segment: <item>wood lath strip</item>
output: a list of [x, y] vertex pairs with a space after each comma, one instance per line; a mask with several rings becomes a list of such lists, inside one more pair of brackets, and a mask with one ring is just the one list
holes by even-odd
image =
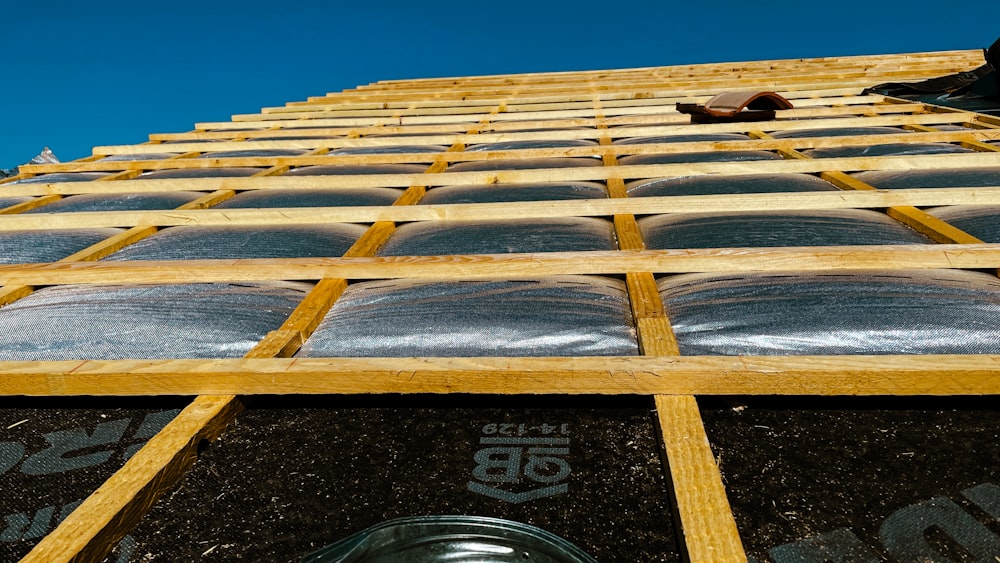
[[877, 65], [897, 68], [901, 65], [913, 65], [938, 64], [949, 67], [966, 62], [973, 63], [982, 58], [982, 52], [977, 50], [952, 50], [944, 51], [888, 54], [817, 57], [804, 59], [786, 59], [707, 63], [616, 69], [583, 70], [449, 77], [434, 77], [399, 80], [382, 80], [369, 86], [359, 86], [359, 88], [441, 82], [459, 85], [467, 81], [488, 80], [507, 80], [524, 81], [535, 79], [571, 80], [577, 77], [581, 80], [592, 80], [601, 76], [612, 77], [645, 74], [660, 76], [673, 73], [698, 75], [715, 71], [727, 73], [757, 68], [777, 72], [780, 68], [802, 73], [806, 65], [845, 65], [849, 68]]
[[884, 356], [696, 356], [448, 358], [278, 358], [270, 359], [61, 361], [0, 362], [0, 396], [89, 396], [305, 394], [489, 394], [710, 395], [861, 396], [884, 395], [913, 396], [1000, 395], [1000, 355], [888, 355]]
[[224, 209], [58, 213], [0, 216], [0, 231], [39, 229], [61, 229], [91, 227], [140, 226], [306, 224], [321, 222], [355, 223], [501, 219], [525, 219], [582, 216], [610, 216], [625, 214], [689, 213], [866, 208], [884, 208], [897, 206], [1000, 205], [1000, 186], [988, 187], [934, 188], [838, 192], [834, 191], [729, 195], [663, 196], [598, 200], [570, 200], [518, 203], [516, 207], [505, 203], [386, 206], [246, 209]]
[[[374, 122], [389, 116], [400, 118], [428, 117], [430, 121], [438, 121], [437, 116], [464, 120], [481, 115], [486, 115], [491, 110], [489, 105], [446, 108], [416, 108], [405, 110], [376, 110], [360, 111], [342, 110], [334, 108], [321, 110], [273, 112], [254, 115], [254, 121], [277, 121], [280, 125], [283, 120], [295, 120], [297, 126], [300, 119], [336, 119], [368, 117]], [[522, 121], [526, 119], [587, 118], [596, 116], [594, 110], [579, 102], [513, 105], [508, 108], [505, 116], [499, 117], [499, 121]], [[682, 97], [647, 99], [627, 105], [620, 103], [603, 109], [602, 116], [615, 115], [619, 116], [655, 113], [674, 113], [675, 104], [683, 102], [705, 102], [711, 95], [689, 95]], [[793, 109], [781, 111], [782, 117], [799, 117], [816, 115], [819, 108], [806, 107], [806, 109]], [[848, 115], [858, 109], [860, 105], [845, 105], [837, 108], [825, 108], [825, 112], [834, 115]], [[881, 108], [884, 112], [894, 112], [909, 111], [903, 103], [897, 107], [889, 106]], [[264, 130], [257, 132], [239, 131], [249, 137], [265, 135]], [[166, 140], [167, 138], [156, 136], [156, 140]], [[924, 104], [910, 103], [917, 108]], [[848, 97], [858, 99], [857, 95]], [[249, 115], [242, 117], [249, 119]]]
[[[672, 154], [694, 152], [738, 150], [784, 150], [851, 146], [859, 144], [916, 143], [931, 143], [940, 142], [987, 145], [980, 140], [1000, 141], [1000, 129], [969, 129], [964, 131], [905, 133], [894, 135], [872, 135], [853, 137], [814, 137], [798, 139], [777, 139], [765, 138], [725, 141], [700, 141], [672, 143], [626, 144], [603, 144], [599, 147], [571, 147], [520, 149], [450, 153], [391, 153], [356, 155], [332, 155], [257, 157], [232, 157], [216, 159], [146, 159], [119, 162], [67, 163], [25, 166], [36, 174], [62, 172], [110, 171], [121, 170], [206, 169], [235, 166], [240, 167], [291, 166], [354, 164], [427, 163], [441, 160], [452, 162], [558, 157], [617, 156], [644, 154]], [[676, 129], [661, 127], [637, 127], [617, 132], [617, 138], [624, 138], [624, 132], [635, 137], [676, 134]], [[582, 131], [575, 131], [572, 135], [580, 138]], [[601, 138], [611, 138], [609, 133]]]
[[680, 526], [689, 562], [746, 562], [747, 560], [716, 462], [711, 450], [694, 396], [657, 395], [655, 399], [660, 430], [668, 462], [672, 488], [677, 499]]
[[975, 269], [1000, 267], [1000, 245], [996, 244], [924, 245], [738, 248], [629, 251], [564, 252], [524, 254], [356, 258], [306, 258], [282, 259], [55, 263], [0, 266], [0, 284], [9, 285], [101, 284], [114, 283], [202, 283], [234, 281], [314, 280], [333, 277], [349, 279], [456, 279], [517, 278], [567, 274], [590, 275], [618, 275], [634, 272], [676, 273], [709, 272], [793, 271], [962, 268]]
[[72, 182], [27, 184], [10, 186], [8, 195], [31, 195], [101, 193], [140, 193], [195, 190], [206, 191], [225, 189], [237, 190], [331, 188], [434, 186], [476, 184], [583, 181], [602, 181], [612, 177], [633, 178], [637, 179], [711, 174], [730, 175], [759, 174], [814, 173], [836, 170], [864, 171], [869, 170], [922, 170], [940, 168], [963, 168], [1000, 166], [1000, 153], [975, 153], [790, 160], [764, 160], [641, 165], [606, 167], [554, 168], [463, 172], [448, 172], [436, 174], [377, 174], [243, 178], [139, 179], [122, 182]]

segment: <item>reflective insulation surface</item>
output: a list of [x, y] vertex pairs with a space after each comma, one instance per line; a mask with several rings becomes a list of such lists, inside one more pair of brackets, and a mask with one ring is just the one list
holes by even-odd
[[560, 276], [535, 280], [438, 282], [414, 280], [395, 280], [368, 282], [351, 285], [334, 305], [314, 334], [306, 341], [298, 355], [305, 357], [454, 356], [566, 356], [637, 355], [638, 347], [623, 282], [606, 278], [585, 276]]
[[213, 158], [257, 157], [290, 156], [298, 156], [304, 154], [309, 151], [302, 149], [249, 149], [247, 150], [217, 151], [211, 152], [206, 152], [196, 158], [202, 159]]
[[739, 133], [706, 133], [702, 134], [690, 134], [668, 135], [639, 137], [619, 138], [614, 140], [613, 144], [619, 145], [642, 144], [669, 143], [689, 142], [712, 141], [732, 141], [749, 140], [749, 136]]
[[878, 244], [931, 244], [931, 240], [883, 214], [867, 210], [828, 210], [736, 213], [704, 213], [649, 216], [638, 221], [648, 249], [747, 247], [820, 246]]
[[626, 184], [627, 193], [631, 197], [727, 194], [827, 191], [836, 191], [837, 187], [817, 177], [805, 174], [753, 174], [734, 176], [707, 175], [639, 180]]
[[599, 145], [596, 141], [581, 139], [574, 140], [538, 140], [504, 141], [500, 142], [471, 145], [466, 148], [467, 152], [497, 151], [506, 150], [545, 148], [587, 147]]
[[639, 155], [624, 156], [618, 159], [619, 165], [640, 165], [686, 163], [713, 162], [770, 160], [779, 160], [783, 158], [776, 153], [754, 150], [735, 150], [733, 151], [721, 151], [678, 153]]
[[893, 143], [884, 145], [837, 147], [828, 147], [804, 150], [803, 153], [814, 158], [827, 158], [844, 157], [914, 155], [964, 153], [972, 153], [977, 151], [956, 145], [944, 143]]
[[25, 202], [29, 201], [34, 198], [27, 196], [16, 196], [12, 197], [0, 197], [0, 209], [2, 209]]
[[277, 329], [295, 308], [310, 286], [306, 284], [281, 283], [244, 285], [218, 283], [150, 286], [55, 286], [42, 289], [0, 309], [0, 360], [120, 359], [169, 358], [237, 358], [245, 354], [270, 331]]
[[972, 187], [993, 187], [1000, 186], [1000, 167], [985, 167], [981, 168], [965, 168], [889, 171], [868, 171], [852, 174], [858, 179], [880, 189], [931, 188]]
[[114, 228], [89, 228], [91, 229], [51, 230], [0, 231], [0, 263], [5, 264], [37, 263], [52, 262], [59, 260], [117, 234], [123, 230]]
[[519, 159], [513, 160], [493, 160], [460, 162], [453, 164], [446, 169], [447, 172], [463, 172], [476, 171], [532, 169], [586, 167], [603, 165], [602, 160], [586, 157], [555, 157], [553, 158]]
[[306, 166], [295, 168], [286, 172], [284, 176], [308, 176], [341, 175], [380, 174], [402, 174], [423, 173], [430, 165], [418, 164], [359, 164], [357, 165], [328, 165]]
[[818, 273], [767, 273], [732, 275], [690, 274], [666, 278], [658, 284], [682, 354], [739, 355], [913, 354], [994, 354], [1000, 352], [1000, 279], [978, 272], [943, 270], [885, 271]]
[[169, 169], [145, 172], [135, 179], [150, 179], [179, 178], [234, 177], [248, 177], [266, 170], [266, 168], [250, 167], [227, 167], [223, 168], [199, 168]]
[[592, 218], [553, 218], [536, 220], [456, 221], [430, 221], [401, 225], [377, 254], [383, 256], [471, 254], [490, 254], [567, 251], [616, 250], [613, 224], [608, 220]]
[[67, 197], [25, 212], [26, 213], [55, 213], [101, 211], [129, 211], [174, 209], [206, 194], [199, 192], [175, 191], [173, 192], [157, 192], [122, 194], [84, 194]]
[[391, 146], [376, 146], [354, 147], [345, 147], [333, 150], [328, 153], [330, 155], [356, 155], [379, 154], [423, 153], [429, 153], [444, 152], [448, 147], [436, 145], [395, 145]]
[[391, 188], [339, 188], [335, 189], [255, 190], [242, 192], [216, 205], [213, 209], [232, 208], [274, 208], [364, 206], [375, 206], [392, 205], [403, 193], [403, 189]]
[[1000, 206], [947, 206], [927, 210], [928, 213], [962, 230], [971, 235], [989, 243], [1000, 243]]
[[97, 160], [103, 162], [126, 161], [153, 160], [161, 160], [175, 157], [183, 153], [143, 153], [139, 154], [124, 154], [110, 155]]
[[16, 180], [3, 185], [46, 183], [81, 182], [96, 180], [111, 174], [106, 172], [65, 172], [46, 174]]
[[236, 226], [181, 226], [169, 228], [126, 247], [105, 259], [111, 261], [150, 260], [239, 259], [271, 258], [340, 257], [368, 230], [365, 226], [344, 224], [317, 224], [306, 225], [270, 226], [266, 225]]
[[886, 135], [891, 134], [910, 133], [908, 129], [893, 127], [873, 126], [875, 127], [846, 127], [814, 129], [793, 130], [777, 131], [769, 134], [775, 138], [805, 138], [846, 136], [871, 135]]
[[459, 185], [435, 187], [429, 190], [421, 200], [419, 204], [479, 203], [587, 199], [603, 199], [608, 197], [605, 185], [593, 182], [552, 182], [548, 183], [521, 183], [478, 185]]

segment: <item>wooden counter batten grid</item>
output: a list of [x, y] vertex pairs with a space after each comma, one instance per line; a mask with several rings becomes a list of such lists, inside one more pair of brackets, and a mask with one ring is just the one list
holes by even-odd
[[[0, 266], [0, 304], [12, 303], [43, 285], [305, 280], [318, 282], [281, 327], [271, 332], [243, 359], [0, 362], [0, 396], [105, 396], [200, 395], [33, 550], [24, 561], [99, 561], [196, 460], [198, 443], [220, 435], [241, 410], [239, 394], [446, 394], [645, 395], [655, 404], [685, 557], [692, 561], [747, 561], [698, 409], [698, 395], [844, 395], [943, 396], [1000, 394], [1000, 357], [990, 355], [721, 357], [681, 356], [654, 275], [705, 272], [960, 268], [1000, 269], [1000, 244], [987, 244], [918, 208], [942, 205], [1000, 205], [1000, 186], [878, 190], [850, 176], [854, 171], [1000, 167], [1000, 119], [974, 113], [861, 93], [864, 87], [887, 81], [914, 81], [976, 68], [983, 57], [979, 50], [936, 53], [755, 62], [619, 70], [382, 82], [234, 117], [232, 122], [199, 124], [190, 132], [151, 135], [151, 144], [95, 147], [93, 157], [67, 163], [23, 166], [21, 176], [0, 183], [0, 193], [33, 198], [0, 211], [0, 231], [122, 226], [126, 231], [55, 263]], [[508, 279], [570, 275], [618, 275], [624, 279], [641, 356], [628, 357], [524, 358], [292, 358], [353, 279]], [[844, 208], [875, 209], [931, 237], [938, 245], [799, 247], [647, 250], [635, 215], [661, 213]], [[392, 236], [397, 222], [591, 216], [612, 219], [618, 250], [499, 255], [375, 257], [376, 250]], [[363, 223], [369, 230], [342, 258], [135, 262], [97, 262], [101, 257], [168, 227], [184, 225], [293, 225], [313, 222]], [[844, 191], [705, 196], [628, 197], [625, 182], [636, 177], [761, 174], [814, 174]], [[561, 180], [604, 183], [610, 196], [607, 200], [431, 205], [419, 204], [423, 195], [439, 186]], [[262, 209], [212, 209], [242, 191], [395, 186], [404, 190], [393, 206]], [[702, 102], [721, 90], [774, 89], [796, 103], [771, 122], [692, 124], [673, 107], [680, 101]], [[185, 190], [205, 191], [205, 196], [172, 211], [23, 214], [72, 195], [142, 193]], [[807, 159], [803, 150], [887, 143], [953, 143], [976, 152], [963, 154]], [[776, 151], [784, 160], [622, 166], [617, 159], [631, 155], [735, 150]], [[449, 173], [448, 166], [463, 162], [597, 156], [604, 166]], [[297, 177], [284, 175], [291, 167], [329, 164], [366, 165], [418, 162], [425, 173]], [[258, 166], [262, 173], [247, 178], [143, 179], [143, 171]], [[868, 126], [905, 128], [895, 134], [773, 138], [772, 132]], [[747, 140], [614, 144], [624, 137], [741, 132]], [[465, 151], [471, 144], [531, 140], [589, 140], [594, 146]], [[442, 144], [447, 151], [329, 156], [330, 149]], [[37, 175], [86, 171], [112, 173], [107, 179], [86, 182], [10, 183]], [[299, 156], [198, 157], [210, 151], [289, 149], [311, 151]], [[103, 156], [177, 153], [175, 157], [106, 161]]]

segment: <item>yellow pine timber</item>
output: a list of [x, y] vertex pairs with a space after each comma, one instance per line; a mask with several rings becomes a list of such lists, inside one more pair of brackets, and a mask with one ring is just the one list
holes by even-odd
[[889, 395], [915, 396], [1000, 395], [1000, 355], [888, 355], [884, 356], [653, 356], [607, 357], [345, 358], [203, 359], [51, 361], [0, 362], [0, 396], [92, 396], [302, 394], [407, 394], [432, 393], [518, 394], [757, 395], [845, 395], [856, 396]]
[[0, 283], [8, 285], [106, 284], [111, 283], [204, 283], [234, 281], [314, 280], [330, 277], [350, 279], [476, 279], [532, 277], [568, 274], [613, 275], [646, 271], [655, 273], [793, 271], [966, 268], [979, 269], [1000, 267], [1000, 244], [929, 244], [916, 245], [744, 248], [626, 251], [562, 252], [526, 254], [318, 258], [232, 260], [101, 262], [0, 265]]
[[[412, 153], [392, 153], [357, 155], [325, 155], [274, 157], [235, 157], [215, 160], [212, 166], [200, 159], [164, 160], [141, 160], [121, 162], [76, 163], [36, 165], [38, 173], [97, 171], [107, 171], [125, 168], [137, 170], [186, 169], [214, 168], [231, 166], [246, 167], [272, 166], [276, 161], [281, 166], [295, 166], [341, 164], [417, 163], [443, 160], [454, 162], [554, 157], [570, 157], [678, 153], [720, 150], [784, 150], [847, 146], [851, 144], [879, 144], [905, 142], [956, 142], [991, 147], [977, 140], [1000, 140], [1000, 129], [986, 130], [971, 130], [967, 132], [937, 132], [870, 136], [847, 139], [843, 137], [819, 137], [804, 139], [759, 139], [723, 141], [696, 141], [676, 143], [609, 144], [599, 147], [567, 147], [479, 151], [456, 154]], [[640, 135], [675, 133], [668, 128], [653, 127], [639, 131]], [[634, 134], [636, 129], [630, 129], [630, 134]]]
[[413, 221], [525, 219], [582, 216], [611, 216], [623, 214], [688, 213], [866, 208], [884, 208], [897, 206], [1000, 205], [1000, 191], [996, 187], [935, 188], [833, 192], [769, 193], [730, 195], [664, 196], [599, 200], [572, 200], [518, 203], [452, 204], [408, 206], [380, 206], [250, 209], [89, 212], [0, 216], [0, 231], [39, 229], [139, 226], [309, 224], [318, 222], [371, 223], [379, 221], [409, 222]]
[[677, 504], [681, 530], [689, 562], [746, 562], [747, 558], [727, 499], [725, 489], [705, 432], [695, 397], [688, 395], [681, 396], [657, 395], [655, 399], [659, 422]]

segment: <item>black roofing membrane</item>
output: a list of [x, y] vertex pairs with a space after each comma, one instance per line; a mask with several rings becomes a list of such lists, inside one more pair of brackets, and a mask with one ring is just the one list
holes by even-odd
[[564, 538], [602, 561], [679, 561], [678, 551], [652, 405], [648, 398], [483, 398], [455, 396], [443, 398], [415, 397], [361, 397], [259, 398], [220, 439], [207, 448], [174, 491], [160, 500], [132, 533], [134, 561], [292, 561], [384, 520], [407, 516], [457, 514], [496, 517], [531, 524]]
[[[16, 561], [25, 555], [74, 508], [117, 470], [154, 434], [175, 416], [190, 400], [181, 398], [153, 399], [16, 398], [0, 398], [0, 529], [0, 561]], [[117, 552], [111, 561], [118, 561]]]
[[995, 398], [958, 397], [945, 399], [911, 398], [699, 398], [699, 402], [708, 436], [721, 470], [740, 533], [748, 554], [759, 563], [822, 562], [962, 562], [995, 561], [1000, 554], [1000, 417]]

